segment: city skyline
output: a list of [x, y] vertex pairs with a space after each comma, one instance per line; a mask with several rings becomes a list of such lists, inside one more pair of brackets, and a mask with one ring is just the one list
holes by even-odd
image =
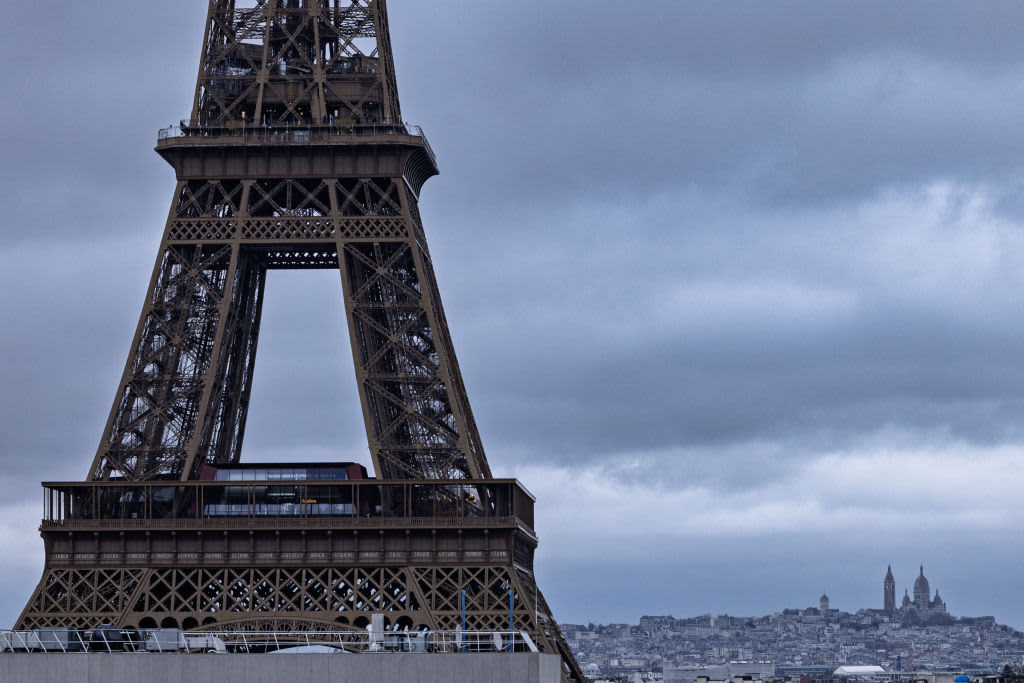
[[[1014, 570], [1024, 559], [1016, 484], [1024, 474], [1024, 324], [1020, 320], [1024, 248], [1024, 143], [1016, 128], [1024, 112], [1024, 47], [1017, 35], [1024, 8], [1012, 2], [937, 7], [925, 2], [633, 3], [596, 0], [583, 9], [532, 0], [512, 6], [390, 0], [398, 76], [406, 118], [425, 127], [442, 171], [424, 187], [421, 207], [466, 385], [495, 475], [521, 477], [538, 497], [538, 573], [555, 613], [565, 622], [614, 621], [662, 612], [770, 613], [773, 605], [811, 602], [825, 589], [836, 609], [879, 604], [878, 567], [891, 563], [902, 587], [922, 562], [956, 615], [981, 614], [1024, 628], [1024, 593]], [[173, 185], [172, 173], [152, 151], [157, 130], [187, 115], [201, 42], [202, 0], [185, 0], [173, 6], [12, 6], [0, 52], [10, 67], [1, 78], [13, 104], [1, 113], [7, 219], [0, 229], [3, 330], [0, 334], [0, 493], [0, 622], [13, 622], [40, 573], [40, 480], [81, 480], [91, 462], [129, 344]], [[268, 295], [245, 459], [354, 460], [369, 464], [336, 273], [275, 273]], [[39, 55], [41, 30], [59, 57]], [[124, 142], [114, 149], [102, 142], [115, 127]]]
[[1019, 662], [1024, 651], [1024, 633], [996, 623], [992, 617], [960, 620], [951, 624], [920, 627], [892, 622], [877, 611], [855, 614], [833, 611], [823, 614], [812, 607], [804, 610], [790, 609], [764, 616], [705, 615], [679, 618], [669, 615], [644, 615], [637, 623], [589, 624], [564, 624], [566, 636], [586, 670], [594, 674], [629, 674], [633, 672], [687, 670], [691, 681], [706, 666], [722, 677], [722, 669], [736, 663], [741, 674], [748, 665], [758, 665], [778, 677], [820, 674], [828, 675], [840, 665], [879, 666], [887, 672], [929, 670], [988, 673]]
[[[805, 611], [803, 610], [825, 609], [852, 614], [856, 614], [863, 611], [874, 612], [888, 616], [896, 615], [903, 601], [898, 593], [894, 611], [888, 608], [884, 587], [883, 598], [869, 604], [841, 607], [837, 607], [833, 604], [836, 593], [826, 590], [818, 597], [810, 601], [805, 605], [797, 603], [781, 605], [770, 611], [758, 613], [752, 612], [739, 612], [711, 611], [700, 613], [667, 612], [672, 615], [681, 614], [680, 618], [689, 618], [710, 616], [737, 617], [764, 617], [790, 610]], [[921, 585], [919, 577], [924, 578], [924, 592], [931, 600], [930, 581], [924, 576], [925, 564], [918, 564], [919, 574], [914, 576], [914, 581], [908, 583], [903, 593], [911, 600], [911, 608], [918, 597], [909, 598], [912, 585], [915, 589]], [[943, 614], [948, 614], [954, 618], [964, 617], [969, 619], [994, 616], [987, 614], [960, 614], [948, 609], [948, 604], [943, 600]], [[883, 587], [892, 573], [896, 587], [902, 585], [894, 576], [900, 572], [894, 572], [889, 564], [887, 575], [883, 580]], [[828, 602], [829, 607], [822, 608], [821, 604]], [[592, 622], [596, 623], [617, 623], [615, 622]], [[651, 615], [639, 615], [645, 617]]]

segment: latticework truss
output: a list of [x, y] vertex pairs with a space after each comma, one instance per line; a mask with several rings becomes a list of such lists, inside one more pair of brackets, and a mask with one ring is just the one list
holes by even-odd
[[180, 182], [132, 356], [91, 476], [139, 481], [161, 478], [192, 479], [202, 466], [239, 462], [266, 274], [269, 268], [340, 268], [371, 449], [378, 477], [392, 479], [420, 478], [447, 479], [490, 477], [451, 345], [413, 194], [400, 178], [298, 178], [222, 179]]
[[218, 126], [301, 124], [375, 124], [401, 121], [389, 34], [385, 0], [215, 0], [211, 6], [191, 125]]
[[[66, 626], [90, 629], [109, 622], [124, 628], [244, 629], [252, 631], [365, 630], [372, 613], [384, 613], [386, 626], [393, 630], [454, 630], [462, 626], [462, 599], [465, 590], [466, 628], [472, 631], [497, 631], [513, 629], [526, 631], [544, 648], [556, 653], [560, 632], [530, 576], [504, 567], [395, 567], [353, 568], [308, 566], [304, 567], [51, 569], [45, 573], [17, 628], [25, 629]], [[509, 591], [519, 597], [517, 609], [509, 613]]]
[[[177, 182], [160, 250], [126, 366], [88, 478], [97, 486], [126, 491], [137, 482], [136, 492], [109, 494], [117, 504], [135, 503], [176, 481], [202, 487], [205, 468], [240, 462], [268, 269], [338, 269], [366, 432], [380, 491], [403, 481], [410, 494], [399, 499], [380, 493], [374, 519], [336, 517], [320, 524], [289, 517], [289, 528], [266, 534], [266, 519], [205, 517], [195, 497], [177, 497], [160, 518], [80, 517], [99, 497], [75, 499], [64, 519], [43, 527], [48, 559], [43, 578], [20, 619], [19, 628], [101, 625], [260, 630], [359, 630], [382, 612], [390, 629], [453, 629], [460, 625], [463, 593], [469, 630], [508, 629], [508, 595], [518, 596], [515, 629], [527, 630], [544, 650], [562, 655], [566, 682], [585, 680], [533, 579], [532, 503], [492, 530], [463, 512], [492, 513], [498, 501], [452, 344], [418, 208], [418, 194], [425, 180], [437, 173], [436, 160], [421, 132], [402, 123], [384, 0], [211, 0], [192, 115], [180, 128], [162, 133], [157, 150], [175, 169]], [[358, 531], [374, 525], [379, 549], [367, 552]], [[211, 551], [202, 531], [223, 534], [223, 549]], [[404, 532], [405, 549], [385, 548], [386, 536]], [[335, 531], [348, 536], [351, 549], [331, 551]]]

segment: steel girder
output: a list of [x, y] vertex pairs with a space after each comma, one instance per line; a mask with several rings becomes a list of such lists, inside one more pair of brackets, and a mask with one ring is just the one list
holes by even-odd
[[388, 630], [454, 630], [461, 626], [462, 590], [466, 591], [466, 629], [472, 631], [501, 631], [510, 629], [509, 591], [518, 597], [512, 629], [527, 631], [543, 649], [564, 655], [557, 644], [563, 639], [544, 599], [529, 573], [500, 566], [410, 566], [342, 567], [308, 565], [299, 567], [250, 566], [246, 567], [185, 566], [146, 568], [138, 567], [52, 568], [46, 571], [16, 627], [22, 630], [51, 627], [95, 628], [107, 622], [121, 628], [243, 629], [252, 631], [365, 630], [372, 613], [383, 613]]
[[234, 125], [246, 122], [262, 125], [290, 123], [321, 123], [349, 121], [355, 124], [401, 122], [401, 116], [394, 71], [385, 0], [253, 0], [244, 4], [233, 0], [215, 0], [211, 5], [196, 90], [191, 124], [207, 126]]
[[[383, 480], [491, 479], [450, 337], [417, 205], [421, 184], [437, 171], [433, 153], [422, 134], [402, 124], [384, 0], [211, 0], [192, 113], [179, 129], [162, 134], [158, 150], [175, 168], [178, 180], [160, 249], [129, 357], [88, 479], [96, 481], [152, 482], [197, 480], [202, 467], [240, 461], [268, 269], [278, 268], [332, 268], [339, 269], [364, 421], [376, 476]], [[47, 534], [47, 567], [18, 627], [121, 625], [265, 629], [359, 628], [367, 612], [385, 612], [393, 628], [452, 628], [458, 625], [456, 598], [466, 589], [469, 629], [503, 629], [507, 625], [504, 599], [510, 589], [534, 610], [522, 610], [522, 624], [546, 650], [563, 656], [565, 681], [585, 680], [532, 576], [534, 540], [510, 544], [510, 557], [494, 565], [458, 552], [424, 565], [411, 556], [388, 562], [324, 561], [302, 553], [301, 563], [282, 563], [281, 551], [229, 565], [200, 551], [193, 557], [172, 552], [173, 560], [125, 550], [126, 539], [144, 528], [129, 521], [107, 541], [122, 548], [114, 567], [95, 533], [95, 553], [78, 553], [70, 564]], [[177, 548], [178, 536], [145, 526], [145, 537]], [[291, 530], [285, 542], [306, 544], [306, 531]]]
[[304, 179], [271, 178], [180, 181], [133, 350], [90, 477], [97, 480], [116, 478], [131, 481], [196, 478], [202, 466], [238, 462], [243, 438], [266, 273], [269, 268], [340, 268], [368, 439], [377, 475], [385, 479], [449, 479], [490, 477], [446, 326], [435, 278], [414, 207], [416, 199], [400, 178], [348, 178]]

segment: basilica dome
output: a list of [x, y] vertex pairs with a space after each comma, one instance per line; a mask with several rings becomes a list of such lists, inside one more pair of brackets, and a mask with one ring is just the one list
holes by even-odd
[[930, 597], [930, 588], [929, 583], [923, 572], [923, 566], [921, 566], [920, 575], [915, 581], [913, 590], [914, 594], [914, 602], [917, 604], [928, 604]]

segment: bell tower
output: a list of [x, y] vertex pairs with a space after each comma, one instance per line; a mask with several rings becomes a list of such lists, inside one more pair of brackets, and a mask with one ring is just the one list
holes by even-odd
[[890, 564], [883, 582], [884, 608], [884, 612], [891, 615], [895, 613], [896, 609], [896, 587], [894, 578]]

